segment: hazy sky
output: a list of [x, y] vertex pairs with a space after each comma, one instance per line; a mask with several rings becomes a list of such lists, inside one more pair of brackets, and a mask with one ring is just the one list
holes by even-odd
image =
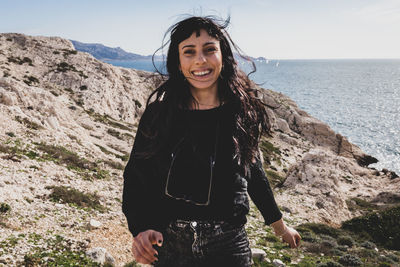
[[231, 24], [228, 30], [234, 40], [246, 54], [254, 57], [263, 56], [270, 59], [303, 58], [400, 58], [400, 0], [238, 0], [228, 1], [224, 4], [220, 1], [198, 0], [174, 1], [162, 0], [158, 1], [144, 0], [108, 0], [0, 0], [0, 32], [16, 32], [32, 35], [57, 36], [88, 43], [100, 43], [113, 47], [120, 47], [129, 52], [147, 55], [152, 54], [161, 44], [163, 35], [169, 26], [181, 19], [183, 14], [206, 15], [210, 14], [224, 17], [231, 14]]

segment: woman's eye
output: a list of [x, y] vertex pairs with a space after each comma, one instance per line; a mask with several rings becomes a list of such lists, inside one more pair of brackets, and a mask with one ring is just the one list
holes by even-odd
[[185, 49], [184, 54], [190, 55], [195, 53], [195, 51], [193, 50], [186, 50]]
[[212, 53], [211, 52], [217, 51], [218, 50], [214, 47], [208, 47], [210, 48], [206, 48], [206, 52]]

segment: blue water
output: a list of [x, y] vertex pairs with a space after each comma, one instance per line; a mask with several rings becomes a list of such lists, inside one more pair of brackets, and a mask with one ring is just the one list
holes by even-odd
[[[357, 145], [365, 152], [377, 158], [379, 162], [370, 166], [380, 169], [386, 168], [400, 174], [400, 59], [386, 60], [274, 60], [267, 62], [256, 62], [257, 72], [250, 76], [256, 83], [264, 83], [262, 87], [271, 89], [285, 94], [294, 100], [300, 108], [329, 125], [334, 130], [345, 136], [353, 143]], [[150, 62], [144, 61], [140, 62], [108, 62], [115, 65], [151, 71], [155, 70]], [[242, 68], [246, 70], [249, 66], [243, 65]]]

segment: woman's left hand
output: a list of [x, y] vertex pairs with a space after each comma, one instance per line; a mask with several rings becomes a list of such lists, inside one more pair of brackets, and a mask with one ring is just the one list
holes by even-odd
[[300, 243], [301, 237], [298, 232], [294, 229], [290, 227], [287, 227], [285, 231], [281, 237], [282, 237], [282, 241], [287, 243], [289, 244], [291, 248], [296, 248], [300, 246]]

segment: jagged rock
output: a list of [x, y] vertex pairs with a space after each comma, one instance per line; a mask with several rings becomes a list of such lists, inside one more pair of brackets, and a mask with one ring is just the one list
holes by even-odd
[[104, 264], [109, 264], [112, 266], [116, 265], [115, 264], [115, 259], [109, 254], [105, 248], [100, 247], [96, 247], [89, 250], [86, 253], [93, 261], [103, 265]]
[[290, 131], [289, 125], [288, 124], [285, 120], [281, 118], [277, 118], [276, 121], [276, 123], [278, 130], [282, 131], [284, 133], [289, 133]]
[[260, 261], [264, 261], [264, 260], [266, 256], [266, 252], [264, 250], [257, 248], [251, 248], [252, 255], [253, 259], [258, 259]]

